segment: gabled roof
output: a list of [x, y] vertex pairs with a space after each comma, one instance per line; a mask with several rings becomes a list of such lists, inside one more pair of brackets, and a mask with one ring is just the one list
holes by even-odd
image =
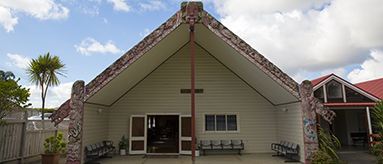
[[377, 97], [381, 99], [383, 99], [383, 78], [379, 78], [381, 79], [377, 79], [364, 82], [353, 84], [356, 86], [363, 89], [363, 90], [367, 91]]
[[313, 86], [314, 87], [324, 80], [331, 76], [331, 75], [335, 75], [334, 74], [330, 74], [322, 77], [316, 78], [318, 79], [311, 80], [311, 82]]
[[[195, 25], [195, 42], [219, 61], [270, 102], [275, 105], [299, 101], [298, 83], [259, 53], [243, 40], [228, 29], [203, 9], [201, 2], [183, 2], [179, 11], [169, 19], [116, 61], [90, 82], [86, 86], [85, 102], [102, 105], [110, 106], [147, 76], [180, 48], [190, 42], [189, 35], [190, 24], [186, 24], [185, 17], [199, 17], [199, 21]], [[187, 15], [186, 7], [189, 3], [197, 5], [198, 14]]]
[[[343, 84], [353, 90], [365, 96], [374, 101], [378, 101], [379, 100], [377, 96], [376, 96], [370, 92], [369, 92], [363, 88], [353, 84], [336, 75], [332, 73], [333, 74], [326, 75], [313, 80], [311, 82], [313, 85], [313, 89], [314, 91], [321, 87], [332, 80], [334, 80], [338, 82]], [[349, 106], [353, 104], [355, 105], [355, 103], [335, 103], [337, 104], [332, 103], [332, 104], [336, 106]], [[329, 106], [330, 103], [325, 103], [326, 106]], [[361, 104], [359, 103], [358, 103], [359, 105]]]

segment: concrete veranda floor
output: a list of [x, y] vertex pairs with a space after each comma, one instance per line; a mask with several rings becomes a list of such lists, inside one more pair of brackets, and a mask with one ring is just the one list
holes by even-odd
[[[285, 160], [289, 159], [285, 157], [272, 157], [273, 153], [265, 153], [263, 154], [243, 154], [242, 156], [236, 155], [209, 155], [196, 157], [196, 164], [203, 164], [218, 163], [227, 164], [231, 163], [254, 164], [282, 164]], [[179, 155], [177, 159], [167, 158], [163, 159], [159, 158], [141, 158], [145, 155], [131, 155], [123, 156], [117, 155], [112, 158], [100, 158], [91, 162], [105, 164], [191, 164], [191, 156], [183, 155]], [[366, 152], [340, 152], [338, 155], [341, 160], [346, 160], [352, 164], [372, 164], [372, 161], [376, 159], [376, 157]], [[41, 156], [34, 156], [36, 157], [29, 158], [24, 161], [25, 164], [41, 164]], [[65, 155], [60, 158], [60, 164], [66, 164], [66, 159]], [[7, 162], [4, 164], [18, 164], [18, 161], [13, 161], [11, 162]]]
[[[238, 163], [239, 164], [282, 164], [285, 160], [289, 160], [285, 157], [272, 157], [273, 153], [263, 153], [261, 154], [243, 154], [242, 156], [238, 155], [212, 155], [200, 156], [195, 158], [196, 164], [209, 164], [213, 163], [228, 164]], [[117, 155], [112, 158], [100, 158], [91, 162], [105, 164], [192, 164], [191, 156], [183, 155], [179, 155], [178, 158], [143, 158], [144, 155], [131, 155], [123, 156]], [[60, 159], [60, 164], [65, 164], [65, 158]]]

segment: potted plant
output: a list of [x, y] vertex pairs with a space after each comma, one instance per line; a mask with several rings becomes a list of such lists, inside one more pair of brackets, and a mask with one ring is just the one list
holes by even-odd
[[125, 155], [127, 154], [126, 151], [127, 147], [128, 149], [129, 143], [129, 139], [124, 137], [126, 136], [124, 134], [121, 139], [121, 140], [118, 145], [119, 145], [120, 153], [120, 155]]
[[57, 137], [56, 138], [53, 136], [47, 137], [44, 144], [45, 150], [43, 154], [41, 154], [42, 156], [42, 164], [58, 164], [59, 162], [60, 157], [61, 153], [66, 153], [66, 149], [67, 143], [60, 140], [64, 139], [63, 138], [63, 133], [57, 133]]
[[198, 144], [197, 139], [197, 137], [195, 137], [195, 156], [200, 156], [200, 144]]

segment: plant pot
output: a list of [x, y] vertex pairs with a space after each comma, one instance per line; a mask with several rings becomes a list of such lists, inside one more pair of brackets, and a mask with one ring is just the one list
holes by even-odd
[[125, 156], [126, 154], [126, 149], [120, 149], [120, 154], [121, 156]]
[[44, 153], [45, 154], [41, 154], [42, 158], [42, 164], [59, 164], [60, 157], [61, 153], [52, 154], [48, 154]]
[[195, 156], [200, 156], [200, 150], [195, 150]]

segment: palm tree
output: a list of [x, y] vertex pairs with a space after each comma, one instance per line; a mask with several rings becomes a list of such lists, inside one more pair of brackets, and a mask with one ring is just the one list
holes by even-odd
[[49, 86], [54, 86], [60, 84], [60, 82], [57, 76], [58, 75], [64, 76], [65, 70], [62, 70], [65, 66], [58, 56], [53, 56], [53, 57], [48, 53], [43, 56], [40, 55], [37, 59], [32, 59], [28, 65], [28, 67], [26, 71], [29, 77], [30, 82], [36, 84], [36, 85], [41, 87], [42, 91], [41, 95], [42, 101], [42, 120], [44, 120], [44, 114], [45, 100]]
[[15, 76], [12, 72], [8, 71], [4, 72], [3, 70], [0, 70], [0, 80], [6, 80], [6, 81], [11, 78], [14, 79], [15, 79]]

